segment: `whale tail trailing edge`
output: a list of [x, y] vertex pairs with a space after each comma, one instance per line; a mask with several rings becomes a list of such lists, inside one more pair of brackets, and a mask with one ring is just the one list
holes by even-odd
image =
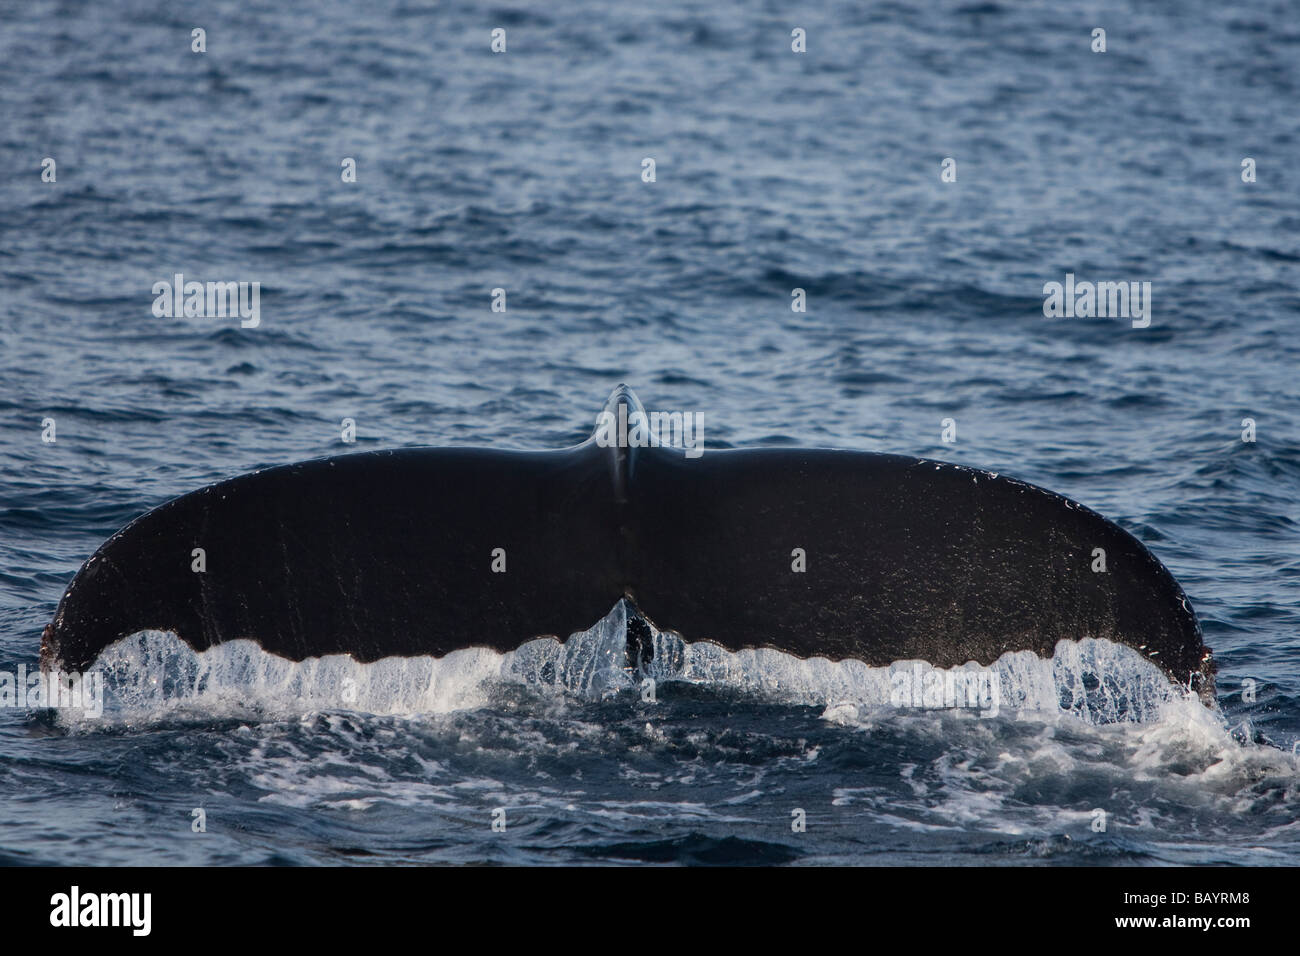
[[[539, 636], [565, 637], [588, 627], [624, 597], [660, 628], [733, 649], [767, 646], [802, 657], [853, 658], [875, 666], [916, 658], [944, 668], [1026, 649], [1048, 658], [1060, 639], [1105, 638], [1135, 647], [1181, 684], [1213, 696], [1213, 664], [1189, 604], [1169, 572], [1131, 535], [1085, 507], [1034, 486], [962, 467], [899, 456], [824, 450], [728, 449], [691, 458], [669, 448], [606, 448], [592, 438], [575, 448], [546, 452], [457, 449], [409, 449], [353, 454], [263, 470], [187, 494], [148, 512], [108, 540], [79, 570], [43, 635], [42, 666], [85, 671], [108, 644], [141, 630], [172, 631], [197, 650], [244, 637], [292, 661], [339, 653], [367, 662], [390, 656], [441, 655], [471, 645], [506, 651]], [[644, 412], [634, 396], [621, 386], [605, 406]], [[1094, 570], [1098, 549], [1104, 553], [1105, 571]]]

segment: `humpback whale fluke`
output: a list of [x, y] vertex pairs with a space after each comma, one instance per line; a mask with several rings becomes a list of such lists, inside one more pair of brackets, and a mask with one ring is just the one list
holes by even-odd
[[[657, 626], [731, 649], [769, 647], [801, 657], [852, 658], [879, 667], [897, 660], [925, 660], [938, 667], [993, 663], [1003, 652], [1029, 650], [1049, 658], [1060, 639], [1103, 638], [1137, 648], [1175, 681], [1212, 701], [1214, 665], [1186, 596], [1164, 566], [1134, 537], [1093, 511], [1034, 485], [960, 466], [895, 455], [821, 449], [720, 449], [692, 458], [671, 447], [610, 446], [595, 434], [579, 446], [556, 451], [414, 448], [351, 454], [276, 467], [217, 483], [167, 502], [138, 518], [103, 544], [74, 577], [42, 639], [42, 666], [85, 671], [107, 645], [142, 630], [172, 631], [196, 650], [243, 637], [289, 660], [345, 653], [364, 663], [393, 655], [441, 655], [472, 645], [507, 651], [539, 636], [565, 639], [603, 617], [620, 599]], [[604, 406], [612, 415], [645, 413], [632, 391], [621, 385]], [[653, 653], [647, 627], [629, 626], [629, 660]], [[1105, 571], [1092, 570], [1097, 548], [1105, 551]], [[202, 548], [205, 567], [195, 571], [193, 550]]]

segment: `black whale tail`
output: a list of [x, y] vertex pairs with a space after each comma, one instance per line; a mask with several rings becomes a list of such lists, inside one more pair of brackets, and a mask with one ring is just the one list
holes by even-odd
[[[1028, 650], [1049, 658], [1060, 640], [1100, 638], [1131, 646], [1164, 670], [1171, 680], [1212, 700], [1214, 665], [1186, 596], [1163, 565], [1132, 535], [1076, 502], [1010, 478], [934, 461], [860, 452], [782, 448], [713, 450], [696, 458], [667, 447], [632, 447], [600, 441], [594, 436], [575, 448], [547, 452], [417, 448], [353, 454], [267, 469], [202, 488], [149, 511], [108, 540], [77, 573], [43, 636], [42, 666], [85, 671], [106, 646], [137, 631], [171, 631], [197, 650], [244, 637], [289, 660], [344, 653], [364, 662], [391, 656], [435, 655], [474, 645], [508, 651], [537, 636], [564, 639], [601, 618], [622, 598], [657, 627], [730, 648], [769, 647], [801, 657], [851, 658], [879, 667], [897, 660], [925, 660], [938, 667], [992, 663], [1005, 652]], [[629, 389], [619, 386], [604, 407], [615, 415], [644, 411]], [[652, 642], [629, 627], [629, 666], [645, 666]]]

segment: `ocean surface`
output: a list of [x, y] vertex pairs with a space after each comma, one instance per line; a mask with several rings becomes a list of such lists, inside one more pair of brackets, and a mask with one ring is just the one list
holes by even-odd
[[[1017, 476], [1087, 503], [1140, 537], [1184, 586], [1219, 662], [1217, 709], [1156, 691], [1137, 713], [1052, 706], [1053, 687], [1082, 679], [1087, 653], [1007, 672], [1050, 706], [1004, 709], [997, 717], [880, 707], [876, 675], [762, 654], [721, 655], [696, 648], [687, 678], [662, 681], [650, 703], [615, 665], [622, 636], [619, 611], [569, 645], [362, 666], [336, 660], [294, 666], [234, 644], [198, 656], [155, 634], [114, 649], [114, 692], [99, 720], [21, 707], [0, 708], [0, 862], [22, 864], [754, 863], [833, 864], [1300, 864], [1300, 171], [1300, 26], [1291, 3], [734, 3], [319, 2], [303, 6], [242, 2], [0, 3], [0, 609], [0, 670], [35, 669], [41, 631], [78, 566], [117, 528], [172, 496], [259, 467], [332, 454], [424, 444], [554, 448], [585, 439], [609, 390], [627, 381], [650, 409], [701, 410], [708, 445], [823, 445], [942, 458]], [[260, 322], [154, 316], [154, 283], [186, 279], [261, 282]], [[1150, 327], [1119, 318], [1045, 318], [1043, 284], [1078, 280], [1152, 282]], [[155, 685], [143, 676], [161, 659], [172, 677]], [[795, 27], [806, 29], [807, 53], [790, 51]], [[356, 444], [341, 441], [342, 419], [356, 420]], [[206, 30], [206, 53], [191, 52], [193, 28]]]

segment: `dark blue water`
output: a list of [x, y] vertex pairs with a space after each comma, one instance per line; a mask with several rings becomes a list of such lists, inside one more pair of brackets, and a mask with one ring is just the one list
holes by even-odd
[[[561, 688], [483, 678], [511, 668], [497, 659], [350, 673], [363, 692], [351, 707], [327, 695], [333, 682], [250, 655], [184, 663], [208, 674], [189, 697], [142, 693], [93, 723], [11, 708], [0, 713], [0, 861], [39, 863], [447, 862], [1300, 863], [1300, 546], [1300, 292], [1300, 176], [1296, 170], [1300, 29], [1289, 4], [909, 4], [479, 4], [374, 1], [366, 4], [20, 3], [0, 13], [0, 668], [35, 667], [40, 633], [77, 566], [115, 529], [171, 496], [262, 465], [416, 443], [554, 447], [583, 439], [610, 387], [627, 380], [650, 408], [704, 410], [709, 444], [819, 444], [940, 457], [1014, 475], [1079, 499], [1138, 534], [1181, 580], [1219, 661], [1219, 709], [1159, 701], [1137, 722], [1040, 711], [985, 718], [871, 708], [830, 676], [771, 658], [721, 661], [701, 680], [663, 682], [654, 704], [587, 668]], [[153, 317], [151, 285], [178, 272], [199, 280], [260, 281], [261, 322]], [[1152, 321], [1044, 318], [1042, 286], [1070, 272], [1090, 281], [1151, 281]], [[155, 644], [126, 653], [124, 668], [172, 651]], [[807, 29], [807, 54], [790, 52], [792, 28]], [[339, 441], [342, 418], [357, 420], [357, 444]], [[507, 53], [489, 51], [492, 28], [507, 29]], [[207, 53], [190, 52], [191, 28], [207, 30]], [[1092, 28], [1107, 29], [1107, 53], [1090, 52]], [[943, 158], [957, 160], [957, 182], [940, 182]], [[1258, 182], [1241, 181], [1242, 158], [1256, 159]], [[340, 181], [343, 158], [356, 159], [357, 183]], [[791, 312], [793, 288], [806, 289], [808, 312]], [[957, 443], [940, 441], [946, 417], [958, 421]], [[43, 158], [56, 159], [57, 182], [41, 182]], [[1257, 442], [1241, 441], [1242, 419], [1257, 421]], [[42, 442], [42, 419], [56, 420], [57, 442]], [[643, 158], [656, 159], [656, 182], [641, 181]], [[490, 310], [496, 287], [507, 290], [507, 312]]]

